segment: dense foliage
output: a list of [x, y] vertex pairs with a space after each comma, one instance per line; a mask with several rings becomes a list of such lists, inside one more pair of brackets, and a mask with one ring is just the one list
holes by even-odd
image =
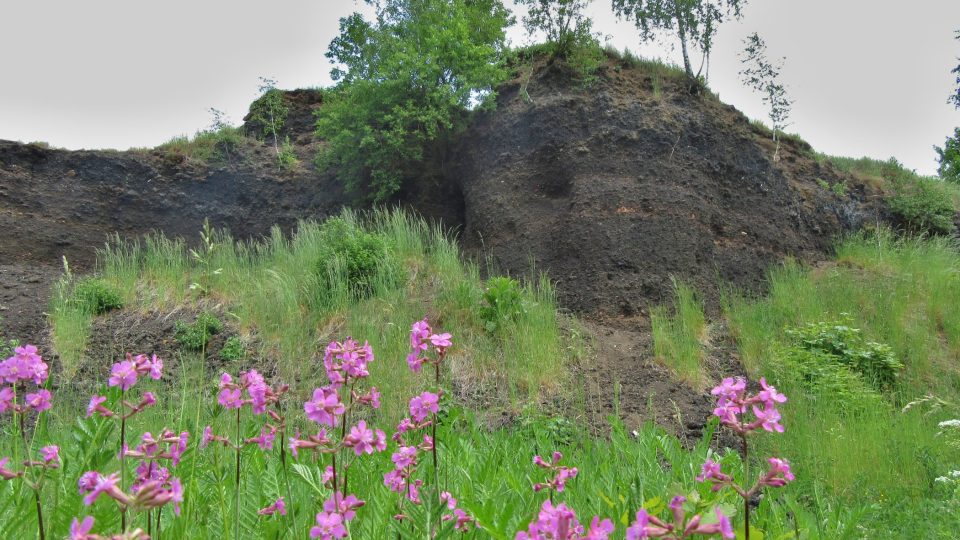
[[909, 229], [915, 232], [933, 234], [949, 234], [955, 230], [954, 218], [956, 214], [956, 209], [949, 193], [940, 182], [934, 179], [925, 179], [921, 178], [909, 183], [901, 182], [894, 184], [895, 193], [889, 200], [890, 209], [904, 224]]
[[371, 3], [376, 7], [376, 19], [368, 22], [358, 12], [340, 20], [340, 36], [332, 41], [327, 56], [336, 65], [331, 75], [338, 84], [318, 114], [317, 135], [328, 143], [318, 158], [323, 165], [335, 167], [348, 189], [365, 199], [380, 202], [388, 200], [402, 188], [404, 181], [419, 173], [418, 166], [438, 140], [460, 128], [467, 110], [492, 103], [494, 86], [506, 76], [501, 61], [506, 26], [512, 21], [509, 13], [499, 0], [383, 0]]
[[948, 137], [945, 142], [943, 147], [935, 147], [938, 157], [938, 174], [943, 180], [956, 183], [960, 183], [960, 127], [956, 128], [952, 137]]

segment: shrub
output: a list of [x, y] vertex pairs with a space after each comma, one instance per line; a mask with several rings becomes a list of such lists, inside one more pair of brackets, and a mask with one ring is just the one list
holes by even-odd
[[779, 362], [778, 377], [791, 381], [790, 387], [802, 389], [812, 400], [825, 406], [830, 405], [840, 412], [851, 413], [868, 410], [882, 403], [881, 395], [856, 373], [847, 366], [837, 362], [837, 357], [821, 350], [807, 349], [797, 344], [780, 348], [774, 353]]
[[123, 307], [123, 301], [119, 292], [103, 280], [89, 277], [78, 281], [73, 288], [72, 297], [73, 302], [82, 310], [87, 313], [99, 315]]
[[233, 362], [240, 360], [245, 356], [246, 352], [245, 348], [241, 340], [238, 336], [231, 336], [226, 340], [219, 353], [221, 359]]
[[278, 159], [278, 165], [281, 170], [291, 170], [297, 167], [300, 162], [295, 153], [292, 145], [288, 136], [280, 147], [277, 155]]
[[322, 246], [317, 268], [322, 283], [328, 288], [335, 288], [338, 274], [345, 278], [347, 287], [354, 297], [366, 297], [374, 291], [378, 282], [389, 283], [395, 281], [398, 274], [387, 244], [381, 235], [363, 230], [342, 218], [338, 217], [329, 219], [321, 227]]
[[210, 313], [204, 312], [198, 315], [194, 323], [188, 324], [183, 321], [177, 321], [175, 324], [175, 340], [184, 348], [189, 350], [198, 351], [203, 350], [206, 346], [211, 336], [217, 334], [223, 330], [223, 323], [214, 315]]
[[496, 277], [488, 280], [486, 289], [483, 294], [479, 315], [487, 331], [492, 333], [502, 329], [506, 323], [516, 320], [523, 315], [524, 311], [519, 281], [506, 277]]
[[933, 234], [949, 234], [953, 232], [955, 227], [954, 223], [955, 209], [950, 194], [939, 181], [919, 178], [912, 182], [895, 181], [894, 186], [895, 193], [889, 200], [890, 209], [901, 220], [907, 228], [915, 232]]
[[812, 323], [786, 331], [787, 336], [793, 340], [796, 347], [814, 353], [824, 362], [842, 365], [860, 376], [877, 390], [888, 388], [894, 384], [899, 373], [905, 367], [896, 358], [891, 347], [884, 344], [865, 340], [860, 329], [852, 328], [850, 318], [846, 316], [839, 321]]

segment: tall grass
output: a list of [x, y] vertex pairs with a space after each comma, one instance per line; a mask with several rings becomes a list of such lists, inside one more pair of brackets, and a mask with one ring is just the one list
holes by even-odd
[[960, 258], [955, 242], [943, 238], [925, 239], [896, 237], [888, 229], [849, 238], [838, 246], [836, 263], [812, 269], [790, 262], [770, 272], [770, 296], [757, 300], [726, 294], [723, 307], [749, 373], [774, 377], [778, 370], [778, 348], [787, 341], [783, 330], [806, 323], [835, 320], [847, 313], [868, 339], [889, 344], [905, 367], [896, 387], [887, 393], [884, 405], [854, 414], [844, 413], [835, 396], [813, 395], [787, 381], [778, 381], [792, 400], [783, 411], [787, 430], [771, 449], [788, 453], [805, 475], [801, 481], [804, 492], [823, 490], [844, 500], [890, 504], [893, 509], [884, 516], [887, 524], [908, 507], [890, 502], [933, 497], [933, 479], [955, 465], [960, 456], [937, 435], [937, 422], [960, 412], [955, 407], [937, 411], [900, 411], [905, 402], [931, 393], [955, 405], [960, 397]]
[[706, 341], [708, 328], [702, 302], [691, 287], [673, 279], [674, 298], [674, 309], [672, 315], [664, 305], [651, 310], [651, 323], [654, 342], [654, 351], [657, 357], [673, 369], [679, 378], [698, 388], [705, 384], [706, 378], [703, 367], [703, 345]]
[[[122, 292], [128, 306], [145, 311], [163, 311], [185, 306], [216, 306], [245, 333], [255, 335], [261, 361], [282, 379], [305, 385], [322, 373], [317, 354], [329, 340], [350, 335], [366, 337], [383, 358], [403, 358], [408, 353], [409, 324], [427, 315], [434, 327], [456, 329], [457, 346], [451, 356], [453, 387], [462, 397], [482, 403], [510, 406], [559, 390], [566, 378], [567, 339], [557, 314], [554, 288], [547, 278], [531, 278], [522, 286], [526, 311], [507, 332], [487, 333], [478, 317], [484, 284], [477, 264], [464, 260], [454, 239], [447, 232], [405, 212], [379, 210], [365, 215], [347, 211], [339, 216], [348, 231], [365, 231], [381, 239], [387, 251], [367, 294], [357, 295], [348, 282], [347, 261], [337, 259], [331, 267], [323, 267], [321, 258], [330, 255], [323, 223], [303, 221], [292, 236], [275, 229], [264, 241], [237, 242], [222, 230], [213, 234], [209, 253], [193, 257], [183, 241], [153, 234], [140, 241], [121, 241], [115, 237], [99, 255], [102, 278]], [[412, 392], [415, 382], [400, 363], [373, 363], [374, 376], [385, 381], [380, 389], [387, 404], [397, 404]], [[83, 343], [65, 339], [62, 346], [82, 349]], [[191, 291], [191, 283], [203, 285]]]

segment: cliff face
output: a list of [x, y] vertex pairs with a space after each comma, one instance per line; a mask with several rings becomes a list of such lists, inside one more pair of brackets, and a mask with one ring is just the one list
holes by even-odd
[[[589, 87], [571, 81], [577, 77], [564, 66], [540, 62], [529, 76], [502, 86], [496, 110], [479, 117], [464, 135], [456, 151], [456, 178], [461, 181], [465, 212], [464, 242], [491, 255], [502, 270], [524, 274], [532, 263], [558, 281], [562, 304], [576, 311], [631, 315], [670, 296], [671, 277], [687, 281], [715, 301], [718, 282], [751, 289], [761, 289], [767, 267], [788, 256], [811, 261], [826, 257], [836, 235], [875, 220], [877, 193], [813, 159], [813, 152], [801, 141], [785, 141], [775, 163], [774, 146], [766, 133], [733, 108], [708, 95], [692, 95], [681, 81], [611, 61], [601, 79]], [[847, 195], [839, 198], [817, 181], [847, 182]]]
[[56, 264], [62, 255], [86, 268], [92, 263], [95, 248], [102, 247], [109, 233], [132, 237], [158, 230], [172, 236], [194, 239], [207, 217], [215, 227], [227, 227], [238, 239], [267, 235], [274, 224], [289, 229], [301, 218], [322, 218], [339, 210], [345, 199], [332, 177], [312, 171], [309, 154], [304, 155], [303, 170], [278, 174], [268, 147], [258, 148], [232, 158], [232, 162], [214, 166], [183, 161], [173, 163], [163, 152], [66, 151], [0, 141], [0, 226], [5, 232], [0, 243], [0, 260], [30, 260]]
[[[723, 282], [750, 289], [761, 289], [766, 268], [788, 256], [813, 261], [827, 256], [836, 235], [877, 219], [876, 192], [815, 159], [804, 142], [785, 141], [777, 162], [769, 135], [708, 93], [692, 94], [685, 81], [661, 67], [631, 66], [611, 58], [594, 84], [586, 87], [565, 65], [535, 58], [518, 78], [501, 86], [496, 110], [478, 115], [454, 144], [431, 149], [422, 177], [407, 187], [402, 198], [406, 204], [459, 230], [465, 246], [490, 255], [501, 270], [516, 275], [528, 273], [531, 263], [557, 281], [563, 305], [577, 312], [632, 315], [669, 296], [671, 276], [686, 281], [715, 299], [716, 284]], [[313, 138], [314, 111], [322, 105], [322, 94], [309, 89], [285, 93], [289, 114], [281, 135], [290, 139], [302, 163], [294, 171], [278, 172], [271, 142], [245, 139], [230, 157], [213, 164], [194, 161], [168, 149], [137, 151], [68, 151], [0, 140], [0, 259], [6, 264], [31, 261], [59, 268], [61, 255], [83, 270], [92, 267], [95, 251], [112, 232], [131, 238], [155, 230], [195, 240], [205, 218], [243, 239], [265, 235], [275, 225], [291, 229], [298, 219], [327, 217], [349, 202], [331, 171], [317, 171], [311, 162], [321, 143]], [[845, 181], [847, 194], [841, 198], [820, 186]], [[243, 128], [252, 135], [263, 132], [249, 117]]]

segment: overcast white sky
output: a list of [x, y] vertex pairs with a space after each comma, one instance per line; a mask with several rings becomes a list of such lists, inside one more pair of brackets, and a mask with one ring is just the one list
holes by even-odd
[[[0, 139], [47, 142], [65, 148], [121, 148], [157, 145], [173, 136], [193, 132], [209, 124], [209, 107], [221, 108], [238, 124], [257, 93], [258, 75], [274, 77], [284, 89], [330, 85], [326, 47], [337, 32], [339, 17], [366, 6], [351, 0], [170, 0], [147, 2], [136, 0], [5, 0], [0, 3], [0, 50], [4, 51], [0, 74]], [[772, 56], [787, 56], [783, 77], [795, 102], [790, 130], [799, 133], [819, 150], [830, 154], [884, 158], [894, 156], [921, 173], [934, 173], [936, 166], [932, 145], [941, 144], [960, 122], [960, 113], [945, 103], [955, 80], [949, 72], [957, 63], [960, 47], [952, 32], [960, 27], [960, 0], [917, 0], [906, 4], [883, 0], [751, 0], [741, 21], [721, 27], [711, 65], [710, 87], [753, 119], [767, 116], [759, 96], [744, 89], [738, 80], [740, 41], [754, 30], [767, 40]], [[614, 45], [679, 62], [679, 52], [662, 45], [641, 47], [634, 25], [615, 20], [608, 0], [596, 0], [589, 9], [597, 30], [610, 36]], [[519, 26], [509, 32], [515, 45], [529, 41]]]

